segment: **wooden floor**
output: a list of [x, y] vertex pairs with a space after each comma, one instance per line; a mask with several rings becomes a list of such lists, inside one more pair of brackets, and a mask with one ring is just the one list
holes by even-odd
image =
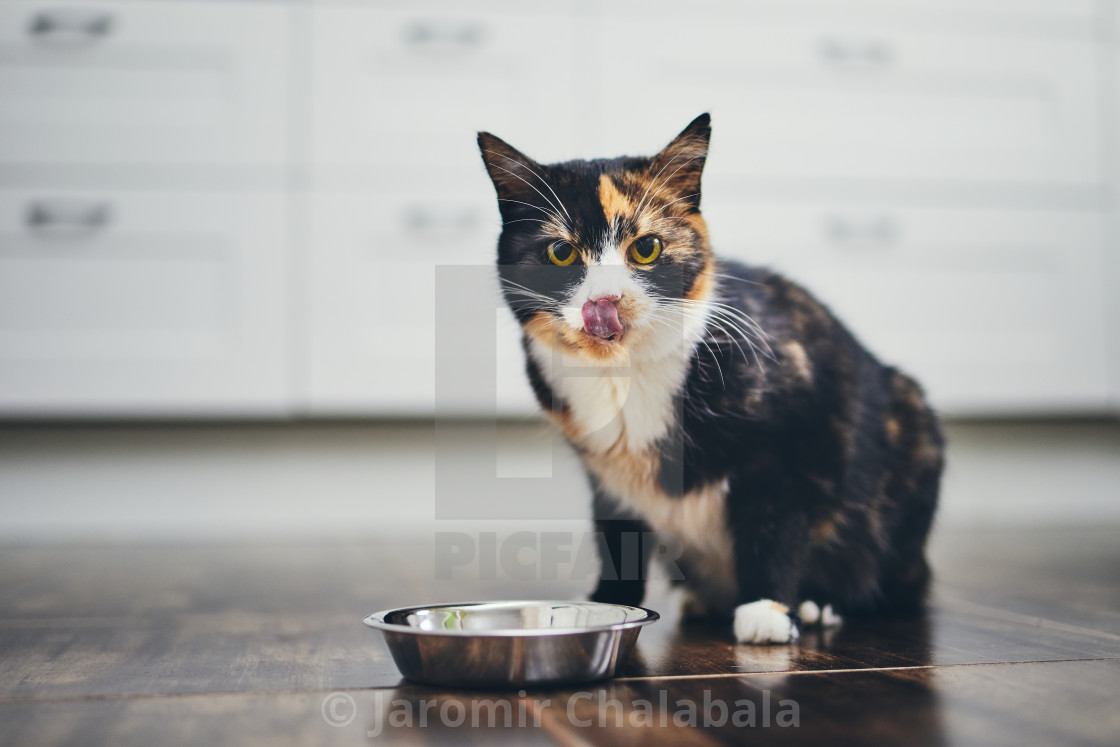
[[622, 677], [605, 684], [566, 690], [484, 692], [435, 690], [402, 682], [379, 634], [360, 625], [361, 617], [380, 608], [465, 599], [573, 597], [587, 588], [586, 580], [434, 579], [432, 539], [399, 537], [379, 542], [232, 546], [9, 546], [0, 548], [0, 743], [17, 745], [144, 745], [436, 743], [697, 744], [756, 742], [811, 744], [1120, 744], [1120, 529], [1109, 528], [941, 535], [934, 546], [937, 587], [929, 613], [921, 619], [848, 624], [835, 631], [807, 633], [799, 646], [737, 647], [722, 626], [680, 624], [673, 592], [657, 588], [646, 604], [663, 613], [663, 621], [645, 629]]

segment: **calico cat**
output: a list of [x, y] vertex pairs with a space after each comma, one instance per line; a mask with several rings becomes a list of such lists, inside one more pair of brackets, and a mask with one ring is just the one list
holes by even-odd
[[674, 534], [681, 542], [686, 614], [727, 616], [740, 643], [785, 643], [799, 638], [799, 625], [834, 624], [842, 616], [921, 608], [930, 580], [924, 547], [937, 502], [944, 443], [938, 421], [914, 379], [876, 360], [825, 307], [799, 286], [774, 273], [714, 256], [700, 208], [701, 178], [712, 130], [706, 113], [696, 119], [657, 155], [539, 164], [488, 132], [477, 135], [483, 159], [496, 190], [502, 222], [497, 259], [504, 297], [523, 329], [527, 374], [541, 406], [582, 458], [591, 481], [597, 531], [602, 532], [602, 574], [592, 600], [640, 605], [655, 532]]

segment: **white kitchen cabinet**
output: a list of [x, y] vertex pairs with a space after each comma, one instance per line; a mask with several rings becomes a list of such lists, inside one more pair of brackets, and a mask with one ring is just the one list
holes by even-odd
[[481, 176], [472, 189], [409, 190], [386, 194], [316, 195], [311, 204], [310, 306], [307, 408], [318, 414], [432, 415], [436, 410], [436, 267], [464, 272], [461, 294], [462, 313], [471, 317], [469, 355], [496, 358], [499, 379], [482, 382], [472, 394], [452, 403], [440, 398], [439, 415], [494, 415], [495, 405], [504, 413], [530, 410], [531, 394], [524, 379], [515, 323], [498, 298], [494, 261], [498, 216], [489, 185]]
[[288, 251], [285, 196], [279, 195], [8, 191], [0, 193], [0, 415], [10, 417], [96, 415], [280, 415], [286, 410], [288, 399], [288, 349], [285, 324]]
[[707, 210], [713, 243], [723, 255], [782, 271], [820, 296], [883, 361], [900, 365], [920, 378], [938, 406], [956, 415], [1099, 411], [1108, 405], [1104, 215], [1096, 212], [996, 211], [904, 208], [892, 205], [825, 204], [789, 205], [731, 201], [710, 203]]
[[324, 174], [374, 168], [379, 176], [361, 182], [366, 188], [381, 189], [424, 179], [441, 180], [480, 172], [481, 164], [474, 140], [476, 130], [488, 130], [512, 140], [529, 133], [542, 146], [531, 151], [541, 161], [575, 156], [575, 120], [581, 113], [574, 62], [566, 57], [575, 40], [574, 23], [566, 3], [550, 4], [547, 9], [522, 3], [459, 4], [412, 2], [347, 5], [325, 4], [315, 7], [312, 41], [311, 160]]
[[[687, 34], [675, 14], [634, 11], [631, 3], [607, 2], [600, 25], [602, 68], [625, 71], [626, 100], [636, 103], [603, 117], [599, 152], [606, 154], [656, 148], [667, 138], [668, 125], [680, 127], [704, 110], [713, 113], [715, 132], [706, 174], [709, 186], [768, 179], [840, 186], [847, 182], [968, 184], [1000, 189], [1008, 184], [1061, 187], [1101, 185], [1105, 172], [1102, 166], [1097, 44], [1091, 40], [933, 32], [904, 25], [867, 25], [863, 15], [759, 13], [754, 2], [725, 7], [722, 13], [690, 11]], [[651, 44], [638, 51], [632, 45], [609, 42], [618, 38], [672, 39], [672, 44]]]
[[71, 0], [61, 3], [27, 0], [5, 0], [0, 6], [0, 164], [125, 165], [283, 165], [287, 159], [289, 125], [287, 48], [289, 10], [286, 4], [207, 1], [130, 2], [117, 0]]

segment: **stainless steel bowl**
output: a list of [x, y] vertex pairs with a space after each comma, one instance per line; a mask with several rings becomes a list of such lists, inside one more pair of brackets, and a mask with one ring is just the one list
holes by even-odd
[[658, 612], [638, 607], [590, 602], [554, 601], [509, 601], [436, 605], [380, 611], [365, 618], [365, 624], [382, 631], [397, 666], [405, 678], [427, 684], [457, 687], [554, 685], [588, 682], [613, 677], [630, 653], [642, 627], [659, 619]]

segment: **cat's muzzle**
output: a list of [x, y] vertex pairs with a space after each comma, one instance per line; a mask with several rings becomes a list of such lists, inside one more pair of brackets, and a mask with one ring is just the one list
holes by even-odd
[[585, 302], [582, 308], [582, 314], [585, 331], [592, 336], [606, 340], [612, 339], [621, 334], [623, 328], [618, 316], [617, 305], [618, 297], [606, 297], [598, 299], [590, 300]]

